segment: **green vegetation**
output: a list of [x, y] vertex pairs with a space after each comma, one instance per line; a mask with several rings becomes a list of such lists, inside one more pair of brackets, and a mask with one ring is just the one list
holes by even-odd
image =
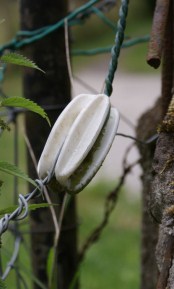
[[[136, 289], [139, 285], [139, 268], [140, 226], [140, 200], [134, 197], [124, 188], [120, 193], [116, 207], [111, 217], [109, 224], [104, 230], [98, 243], [94, 244], [87, 253], [86, 258], [81, 267], [80, 273], [81, 285], [83, 289], [94, 289], [117, 288], [127, 289], [132, 288]], [[102, 221], [104, 201], [107, 193], [113, 189], [115, 184], [99, 183], [88, 187], [77, 196], [79, 216], [79, 247], [80, 249], [89, 233]], [[30, 283], [29, 273], [31, 269], [30, 264], [30, 253], [29, 234], [24, 235], [28, 245], [22, 245], [20, 251], [19, 265], [22, 270], [21, 272], [25, 280]], [[5, 182], [1, 190], [1, 208], [8, 206], [13, 205], [13, 177], [4, 174], [3, 179]], [[3, 158], [10, 162], [12, 160], [13, 148], [13, 142], [12, 144], [13, 133], [6, 131], [0, 141], [1, 150]], [[5, 261], [9, 260], [13, 246], [13, 239], [9, 233], [3, 235], [3, 254]], [[21, 136], [20, 143], [20, 162], [19, 167], [26, 172], [25, 163], [25, 153], [23, 140]], [[15, 282], [15, 275], [12, 271], [7, 279], [7, 289]], [[24, 221], [20, 222], [22, 231], [28, 231], [29, 218]], [[27, 191], [27, 185], [22, 181], [20, 181], [19, 192], [25, 194]], [[23, 134], [20, 127], [20, 135], [24, 135]]]
[[[87, 253], [86, 258], [81, 268], [81, 280], [82, 288], [89, 289], [119, 288], [126, 289], [139, 287], [140, 259], [139, 253], [140, 243], [140, 200], [134, 197], [132, 201], [130, 196], [128, 196], [126, 190], [119, 193], [120, 195], [115, 210], [112, 215], [109, 224], [104, 230], [99, 241], [91, 247]], [[113, 188], [113, 184], [101, 183], [94, 186], [90, 186], [80, 193], [78, 197], [79, 220], [80, 240], [81, 245], [89, 234], [89, 232], [93, 229], [100, 223], [103, 213], [104, 200], [107, 193], [109, 191]]]
[[[87, 253], [84, 261], [81, 267], [80, 274], [80, 281], [82, 289], [104, 289], [106, 288], [111, 289], [115, 287], [124, 289], [137, 288], [139, 287], [140, 259], [139, 253], [140, 243], [140, 202], [139, 198], [131, 197], [126, 189], [125, 189], [120, 192], [120, 195], [115, 210], [111, 216], [110, 222], [103, 232], [99, 241], [92, 246]], [[98, 183], [88, 187], [76, 197], [78, 201], [79, 221], [79, 245], [80, 249], [89, 233], [102, 221], [104, 201], [107, 194], [114, 186], [114, 184], [102, 183]], [[19, 262], [18, 264], [21, 269], [21, 273], [28, 284], [32, 283], [29, 277], [31, 268], [30, 261], [30, 252], [29, 235], [25, 233], [26, 244], [21, 246]], [[11, 254], [10, 253], [13, 247], [13, 240], [10, 233], [3, 234], [3, 254], [6, 261], [10, 258]], [[1, 195], [6, 195], [6, 196], [3, 202], [3, 206], [11, 203], [13, 199], [10, 182], [7, 181]], [[12, 271], [7, 279], [7, 289], [15, 282], [15, 273]], [[28, 231], [28, 225], [29, 219], [24, 220], [26, 221], [20, 222], [22, 231]], [[20, 192], [26, 193], [26, 186], [21, 184], [20, 187]]]

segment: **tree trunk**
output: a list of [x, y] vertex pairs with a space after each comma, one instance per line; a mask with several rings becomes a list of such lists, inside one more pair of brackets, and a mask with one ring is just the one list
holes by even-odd
[[[151, 183], [153, 178], [152, 167], [152, 162], [154, 154], [156, 142], [152, 142], [151, 144], [144, 144], [138, 143], [138, 148], [140, 152], [141, 158], [140, 163], [143, 171], [142, 176], [142, 185], [143, 189], [142, 194], [142, 223], [141, 246], [141, 289], [154, 289], [156, 285], [158, 272], [156, 263], [155, 252], [157, 242], [158, 238], [158, 223], [153, 220], [150, 214], [149, 203], [150, 205], [150, 197]], [[143, 114], [139, 120], [137, 130], [137, 138], [145, 141], [149, 138], [156, 133], [157, 127], [161, 120], [162, 115], [161, 98], [159, 98], [152, 109]]]
[[158, 140], [153, 161], [153, 169], [154, 177], [152, 185], [151, 200], [151, 207], [154, 215], [158, 217], [161, 223], [156, 253], [157, 262], [159, 270], [159, 276], [157, 286], [158, 289], [168, 288], [169, 289], [174, 289], [174, 234], [173, 230], [174, 224], [174, 184], [173, 180], [174, 168], [174, 97], [173, 93], [174, 81], [174, 24], [173, 20], [174, 12], [174, 5], [173, 1], [170, 1], [170, 7], [168, 15], [168, 20], [166, 28], [166, 34], [164, 54], [163, 84], [162, 94], [163, 102], [163, 108], [165, 117], [160, 127], [160, 131]]
[[[25, 97], [34, 101], [45, 108], [52, 125], [55, 121], [62, 110], [70, 100], [70, 85], [67, 68], [66, 59], [65, 46], [64, 27], [58, 30], [38, 41], [26, 47], [24, 53], [42, 69], [45, 71], [45, 75], [39, 71], [30, 69], [26, 69], [24, 74], [23, 81], [24, 93]], [[57, 250], [57, 257], [56, 276], [58, 276], [56, 288], [60, 289], [64, 289], [68, 288], [74, 276], [77, 266], [77, 245], [76, 210], [75, 198], [73, 198], [67, 209]], [[46, 267], [48, 255], [51, 247], [53, 246], [53, 241], [55, 232], [52, 218], [50, 213], [50, 209], [45, 208], [31, 212], [31, 230], [32, 264], [35, 276], [48, 288], [48, 279]], [[21, 0], [20, 6], [21, 12], [21, 29], [30, 31], [55, 23], [67, 14], [67, 0], [39, 0], [35, 1], [27, 0]], [[32, 113], [26, 113], [26, 129], [27, 135], [37, 160], [39, 159], [49, 133], [50, 128], [44, 119]], [[54, 208], [58, 219], [63, 198], [64, 196], [55, 191], [49, 193], [52, 202], [60, 205]], [[30, 177], [37, 178], [36, 171], [32, 161], [28, 152], [28, 168]], [[43, 198], [39, 198], [34, 202], [43, 202]], [[35, 284], [33, 288], [37, 289], [41, 287]]]
[[[174, 64], [173, 60], [174, 56], [173, 41], [174, 37], [173, 20], [173, 1], [170, 1], [170, 5], [167, 14], [166, 23], [164, 23], [165, 34], [162, 39], [163, 53], [162, 86], [162, 96], [153, 109], [142, 117], [139, 122], [137, 131], [138, 133], [137, 138], [146, 139], [148, 132], [155, 133], [157, 129], [160, 131], [156, 146], [150, 145], [143, 149], [139, 146], [142, 158], [143, 178], [143, 198], [142, 239], [142, 268], [141, 289], [149, 289], [158, 288], [156, 289], [174, 288], [174, 266], [172, 266], [172, 261], [174, 253], [173, 249], [174, 245], [173, 230], [172, 232], [174, 210], [173, 209], [174, 200], [173, 193], [173, 171], [174, 167], [173, 163], [174, 149], [174, 100], [171, 103], [174, 71]], [[162, 223], [159, 228], [159, 236], [156, 223]], [[162, 16], [163, 11], [158, 9]], [[157, 5], [163, 1], [157, 1]], [[155, 35], [156, 39], [160, 35]], [[150, 213], [154, 221], [150, 217]], [[156, 49], [154, 44], [154, 50]]]

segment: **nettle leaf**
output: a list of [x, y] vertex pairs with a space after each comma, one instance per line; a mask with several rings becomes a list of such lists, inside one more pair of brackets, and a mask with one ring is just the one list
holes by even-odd
[[[28, 207], [29, 211], [32, 211], [37, 209], [49, 207], [54, 205], [54, 206], [57, 204], [39, 203], [41, 204], [30, 204]], [[4, 209], [2, 209], [0, 210], [0, 214], [1, 216], [6, 214], [10, 214], [15, 210], [16, 210], [18, 206], [16, 205], [8, 207]]]
[[0, 171], [6, 173], [20, 178], [32, 184], [37, 187], [37, 184], [23, 172], [17, 167], [14, 165], [4, 161], [0, 161]]
[[5, 99], [4, 99], [0, 102], [0, 106], [17, 107], [21, 107], [25, 109], [29, 110], [38, 114], [41, 116], [46, 119], [50, 126], [50, 122], [48, 117], [46, 113], [39, 105], [32, 101], [28, 99], [21, 97], [10, 97]]
[[5, 63], [7, 63], [23, 66], [32, 68], [42, 71], [44, 74], [45, 72], [41, 69], [32, 61], [26, 57], [20, 54], [12, 52], [9, 53], [7, 53], [1, 56], [1, 61]]

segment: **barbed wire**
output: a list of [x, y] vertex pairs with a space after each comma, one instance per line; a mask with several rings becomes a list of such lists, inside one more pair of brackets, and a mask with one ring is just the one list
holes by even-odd
[[[25, 218], [28, 214], [28, 203], [31, 199], [36, 197], [43, 193], [43, 189], [45, 185], [49, 182], [54, 173], [54, 166], [50, 174], [43, 180], [36, 180], [38, 187], [32, 192], [25, 195], [19, 194], [18, 207], [14, 212], [10, 214], [6, 214], [0, 221], [0, 236], [8, 229], [8, 225], [11, 220], [21, 220]], [[24, 35], [28, 35], [32, 36], [29, 42], [25, 39], [21, 40], [21, 42], [16, 40], [16, 44], [15, 48], [21, 47], [24, 43], [28, 44], [40, 39], [50, 33], [57, 29], [62, 25], [64, 25], [64, 20], [62, 20], [57, 23], [48, 27], [46, 27], [30, 32], [23, 31], [17, 34]], [[118, 31], [116, 35], [116, 44], [113, 48], [113, 50], [120, 50], [124, 38], [125, 20], [127, 15], [128, 5], [129, 0], [122, 0], [119, 14], [120, 18], [118, 22]], [[73, 19], [78, 16], [80, 18], [84, 18], [83, 12], [89, 9], [89, 8], [100, 0], [92, 0], [87, 3], [74, 11], [66, 17], [69, 21]], [[14, 115], [26, 111], [22, 109], [15, 108], [8, 110], [9, 119], [9, 123], [14, 120]], [[119, 52], [116, 53], [112, 54], [112, 60], [110, 66], [115, 66], [109, 71], [108, 80], [112, 73], [116, 68], [117, 64], [116, 64], [118, 56], [119, 56]], [[134, 45], [135, 43], [147, 41], [148, 35], [140, 39], [129, 40], [126, 45]], [[0, 51], [5, 51], [3, 50], [7, 48], [7, 44], [1, 47], [0, 46]], [[137, 141], [134, 137], [126, 135], [120, 134], [120, 135], [131, 138]], [[109, 91], [105, 93], [108, 95], [111, 93]], [[107, 1], [103, 1], [103, 3], [107, 4]], [[96, 11], [96, 9], [91, 9], [91, 11]], [[110, 89], [106, 85], [106, 90]], [[9, 43], [15, 43], [13, 41]], [[110, 82], [109, 86], [112, 84]], [[23, 214], [23, 209], [25, 210]], [[114, 77], [114, 75], [111, 76]]]
[[[92, 0], [78, 8], [56, 23], [33, 31], [19, 31], [12, 40], [0, 47], [0, 56], [7, 50], [16, 50], [25, 46], [33, 43], [45, 37], [54, 31], [65, 25], [65, 20], [69, 26], [80, 24], [91, 15], [95, 13], [99, 18], [115, 32], [116, 30], [116, 25], [106, 17], [102, 11], [116, 4], [115, 1], [107, 0], [102, 1], [98, 0]], [[129, 0], [122, 0], [119, 15], [119, 20], [117, 26], [117, 32], [115, 42], [116, 43], [112, 49], [112, 58], [110, 63], [108, 75], [105, 82], [106, 83], [105, 92], [109, 97], [112, 92], [112, 83], [117, 66], [117, 63], [121, 47], [129, 47], [136, 44], [148, 41], [149, 37], [148, 35], [142, 37], [130, 39], [123, 42], [124, 36], [125, 24]], [[60, 148], [53, 167], [48, 175], [44, 180], [38, 179], [36, 181], [37, 187], [31, 192], [25, 195], [19, 194], [18, 199], [18, 206], [12, 213], [6, 214], [0, 219], [0, 238], [8, 229], [11, 221], [20, 221], [26, 218], [29, 212], [29, 206], [28, 204], [30, 200], [38, 197], [43, 194], [44, 196], [44, 188], [51, 180], [54, 174], [54, 168], [61, 151]], [[113, 193], [108, 196], [108, 204], [106, 201], [106, 209], [102, 226], [96, 229], [96, 230], [87, 241], [81, 252], [81, 258], [82, 260], [87, 249], [99, 236], [107, 223], [110, 215], [115, 206], [116, 200], [116, 196], [124, 181], [127, 174], [133, 166], [126, 167], [118, 185], [114, 198], [113, 197]], [[14, 264], [17, 258], [21, 241], [21, 237], [17, 236], [15, 240], [15, 244], [11, 259], [8, 263], [4, 272], [0, 277], [5, 280], [12, 268], [14, 268]], [[97, 48], [89, 50], [72, 50], [71, 55], [92, 55], [109, 52], [111, 51], [111, 46], [101, 48]], [[8, 122], [9, 123], [13, 122], [17, 115], [22, 112], [25, 112], [26, 110], [15, 108], [7, 110]], [[5, 71], [5, 65], [0, 74], [0, 82], [2, 83]], [[57, 109], [55, 107], [46, 107], [45, 110], [53, 109]], [[132, 138], [136, 141], [138, 139], [126, 135], [126, 137]], [[93, 6], [99, 2], [98, 8]], [[5, 115], [5, 112], [1, 112], [0, 116]], [[121, 136], [125, 136], [122, 134], [118, 134]], [[1, 94], [3, 97], [3, 90]], [[112, 194], [112, 200], [110, 199]], [[95, 236], [97, 231], [97, 237]], [[147, 143], [147, 141], [142, 143]]]
[[[44, 180], [36, 179], [37, 187], [31, 192], [25, 195], [19, 194], [18, 202], [18, 206], [13, 212], [9, 214], [5, 214], [0, 220], [0, 240], [3, 233], [5, 233], [8, 229], [9, 225], [11, 221], [20, 221], [24, 219], [28, 216], [29, 211], [29, 207], [28, 202], [32, 199], [39, 197], [41, 194], [44, 195], [44, 188], [50, 181], [54, 175], [54, 169], [61, 151], [62, 146], [59, 151], [55, 161], [53, 167], [48, 175]], [[112, 192], [107, 195], [105, 206], [105, 210], [102, 222], [90, 235], [87, 239], [83, 246], [79, 255], [79, 262], [82, 262], [87, 251], [91, 245], [97, 241], [101, 234], [103, 230], [106, 226], [109, 220], [109, 218], [116, 204], [118, 194], [124, 182], [127, 175], [132, 169], [136, 165], [138, 164], [139, 160], [135, 162], [130, 165], [126, 165], [125, 157], [124, 162], [123, 173], [120, 178], [117, 186]], [[17, 236], [15, 243], [14, 250], [11, 259], [7, 264], [6, 268], [3, 274], [0, 276], [2, 280], [5, 280], [10, 272], [14, 267], [14, 264], [17, 258], [19, 252], [19, 248], [21, 241], [21, 236]], [[118, 135], [131, 138], [135, 141], [139, 141], [142, 145], [147, 145], [156, 140], [158, 136], [156, 134], [144, 141], [137, 140], [136, 138], [122, 134], [118, 134]]]
[[[5, 214], [3, 218], [0, 219], [0, 238], [2, 235], [8, 228], [10, 221], [17, 221], [25, 219], [27, 217], [29, 210], [28, 206], [28, 202], [32, 199], [41, 196], [39, 195], [44, 195], [44, 188], [50, 181], [53, 178], [54, 174], [54, 170], [63, 145], [63, 142], [62, 145], [58, 152], [57, 157], [56, 155], [55, 161], [52, 168], [48, 174], [43, 180], [41, 179], [36, 179], [35, 181], [37, 185], [37, 186], [32, 192], [28, 193], [25, 195], [19, 194], [18, 202], [18, 206], [13, 212], [9, 214]], [[23, 211], [24, 209], [24, 213]]]
[[[59, 151], [55, 161], [53, 167], [48, 175], [44, 180], [40, 179], [36, 179], [35, 181], [37, 185], [37, 187], [31, 192], [25, 195], [19, 194], [18, 205], [18, 207], [10, 214], [5, 214], [3, 218], [0, 219], [0, 238], [2, 235], [8, 228], [10, 221], [17, 221], [25, 219], [27, 217], [29, 210], [28, 206], [28, 202], [32, 199], [38, 197], [42, 194], [44, 194], [44, 187], [50, 182], [54, 175], [54, 169], [61, 151], [62, 146]], [[156, 134], [149, 138], [145, 141], [138, 140], [134, 137], [118, 133], [117, 135], [125, 137], [128, 137], [145, 145], [145, 144], [149, 144], [154, 141], [158, 138], [158, 135]], [[25, 210], [24, 212], [22, 211]]]

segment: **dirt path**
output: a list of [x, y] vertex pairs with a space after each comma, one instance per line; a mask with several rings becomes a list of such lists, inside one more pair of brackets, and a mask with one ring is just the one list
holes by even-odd
[[[133, 126], [136, 126], [137, 120], [144, 111], [152, 106], [155, 101], [160, 94], [161, 87], [160, 80], [160, 76], [156, 75], [145, 75], [141, 74], [137, 75], [133, 74], [129, 75], [130, 74], [117, 73], [114, 83], [113, 93], [111, 97], [111, 102], [120, 112], [124, 116], [129, 119]], [[122, 171], [122, 161], [126, 148], [133, 142], [129, 139], [117, 136], [111, 149], [102, 167], [97, 175], [94, 179], [94, 181], [101, 179], [104, 180], [113, 180], [118, 178]], [[101, 92], [105, 75], [105, 71], [93, 68], [93, 70], [84, 70], [77, 74], [76, 75], [99, 92]], [[140, 166], [136, 166], [132, 174], [127, 179], [126, 185], [131, 191], [136, 193], [140, 191], [141, 185], [139, 178], [141, 174]], [[134, 136], [135, 134], [133, 128], [125, 122], [123, 117], [121, 117], [118, 132]], [[73, 96], [77, 95], [81, 93], [91, 93], [88, 89], [78, 82], [74, 80], [73, 89]], [[138, 157], [138, 152], [134, 147], [129, 156], [129, 160], [134, 162]]]

